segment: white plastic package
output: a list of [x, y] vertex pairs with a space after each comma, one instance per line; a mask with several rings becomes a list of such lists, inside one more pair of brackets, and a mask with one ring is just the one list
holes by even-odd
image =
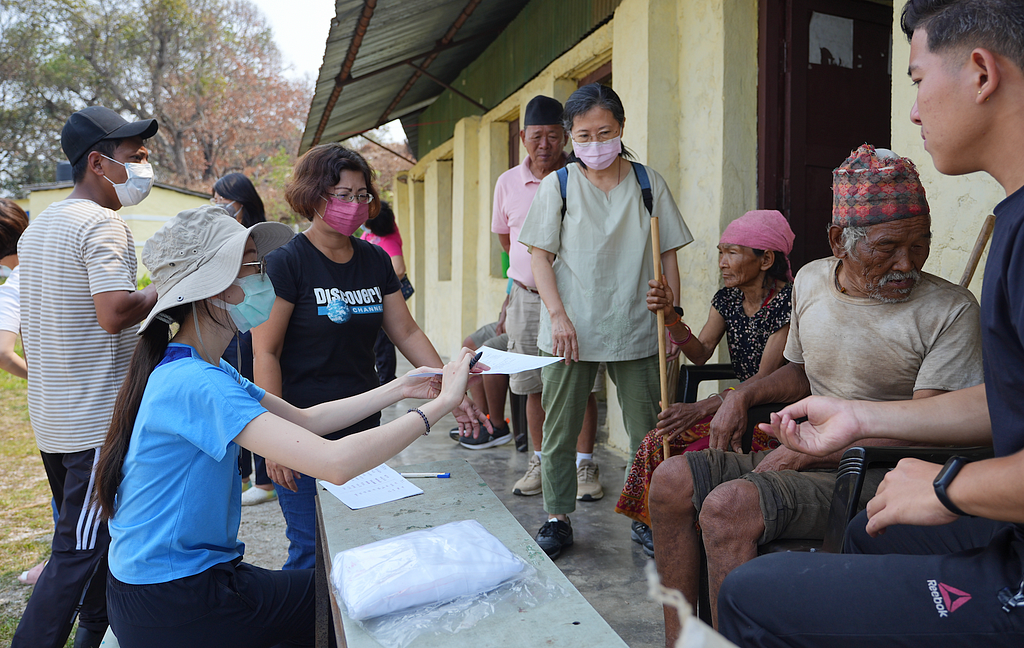
[[455, 633], [472, 627], [493, 614], [519, 614], [542, 603], [568, 594], [559, 586], [551, 582], [507, 548], [478, 522], [467, 520], [402, 535], [342, 552], [335, 557], [331, 580], [351, 619], [355, 620], [378, 642], [388, 648], [404, 648], [421, 635]]
[[525, 565], [477, 521], [467, 520], [410, 533], [341, 552], [335, 559], [332, 577], [351, 618], [361, 620], [428, 604], [442, 602], [466, 595], [487, 591], [521, 572]]

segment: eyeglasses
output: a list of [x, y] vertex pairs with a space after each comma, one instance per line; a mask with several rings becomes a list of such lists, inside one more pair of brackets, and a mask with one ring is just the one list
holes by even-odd
[[265, 275], [266, 262], [264, 258], [260, 260], [255, 262], [249, 262], [240, 264], [243, 267], [251, 267], [255, 268], [254, 274], [258, 274], [261, 277]]
[[578, 144], [601, 143], [605, 142], [619, 136], [620, 133], [615, 133], [606, 132], [602, 133], [598, 133], [592, 137], [589, 133], [577, 134], [571, 134], [570, 136], [573, 141]]
[[338, 194], [328, 193], [327, 195], [348, 203], [355, 202], [362, 204], [368, 204], [372, 202], [373, 198], [372, 194], [350, 194], [346, 193]]

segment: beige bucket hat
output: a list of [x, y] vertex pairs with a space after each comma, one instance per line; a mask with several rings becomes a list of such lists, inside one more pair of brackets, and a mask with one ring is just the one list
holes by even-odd
[[158, 314], [173, 307], [209, 298], [227, 289], [237, 276], [242, 262], [246, 241], [251, 237], [256, 244], [258, 260], [262, 260], [268, 253], [288, 242], [294, 236], [291, 228], [280, 222], [260, 222], [247, 229], [240, 224], [221, 207], [210, 205], [180, 212], [172, 218], [145, 243], [142, 254], [142, 262], [149, 270], [158, 295], [158, 301], [140, 326], [139, 333], [143, 332]]

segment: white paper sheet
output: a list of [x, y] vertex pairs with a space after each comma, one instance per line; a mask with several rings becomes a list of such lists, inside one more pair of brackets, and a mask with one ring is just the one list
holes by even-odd
[[323, 480], [317, 480], [326, 490], [336, 497], [351, 509], [356, 510], [421, 494], [423, 490], [415, 486], [396, 471], [385, 464], [381, 465], [358, 476], [339, 486]]
[[[489, 347], [481, 347], [483, 354], [479, 362], [490, 367], [481, 373], [486, 374], [513, 374], [540, 368], [564, 360], [562, 357], [533, 356], [516, 353], [505, 352]], [[415, 376], [435, 375], [441, 372], [413, 374]]]

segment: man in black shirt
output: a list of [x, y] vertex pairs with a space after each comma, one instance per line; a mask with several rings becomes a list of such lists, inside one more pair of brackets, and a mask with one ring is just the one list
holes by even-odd
[[[954, 459], [944, 466], [905, 458], [885, 479], [865, 511], [849, 525], [847, 543], [853, 555], [775, 554], [754, 560], [734, 571], [724, 582], [719, 599], [719, 627], [724, 635], [742, 646], [979, 645], [1023, 645], [1024, 639], [1024, 188], [1024, 4], [1018, 0], [909, 0], [903, 11], [902, 26], [911, 43], [909, 74], [919, 93], [910, 118], [921, 127], [926, 149], [940, 172], [954, 176], [984, 170], [1000, 182], [1008, 197], [996, 207], [996, 224], [984, 278], [981, 311], [985, 384], [919, 402], [867, 403], [811, 397], [772, 416], [771, 429], [787, 447], [821, 456], [864, 438], [887, 437], [925, 444], [993, 444], [996, 458], [966, 465]], [[797, 425], [794, 420], [806, 416], [809, 422]]]

